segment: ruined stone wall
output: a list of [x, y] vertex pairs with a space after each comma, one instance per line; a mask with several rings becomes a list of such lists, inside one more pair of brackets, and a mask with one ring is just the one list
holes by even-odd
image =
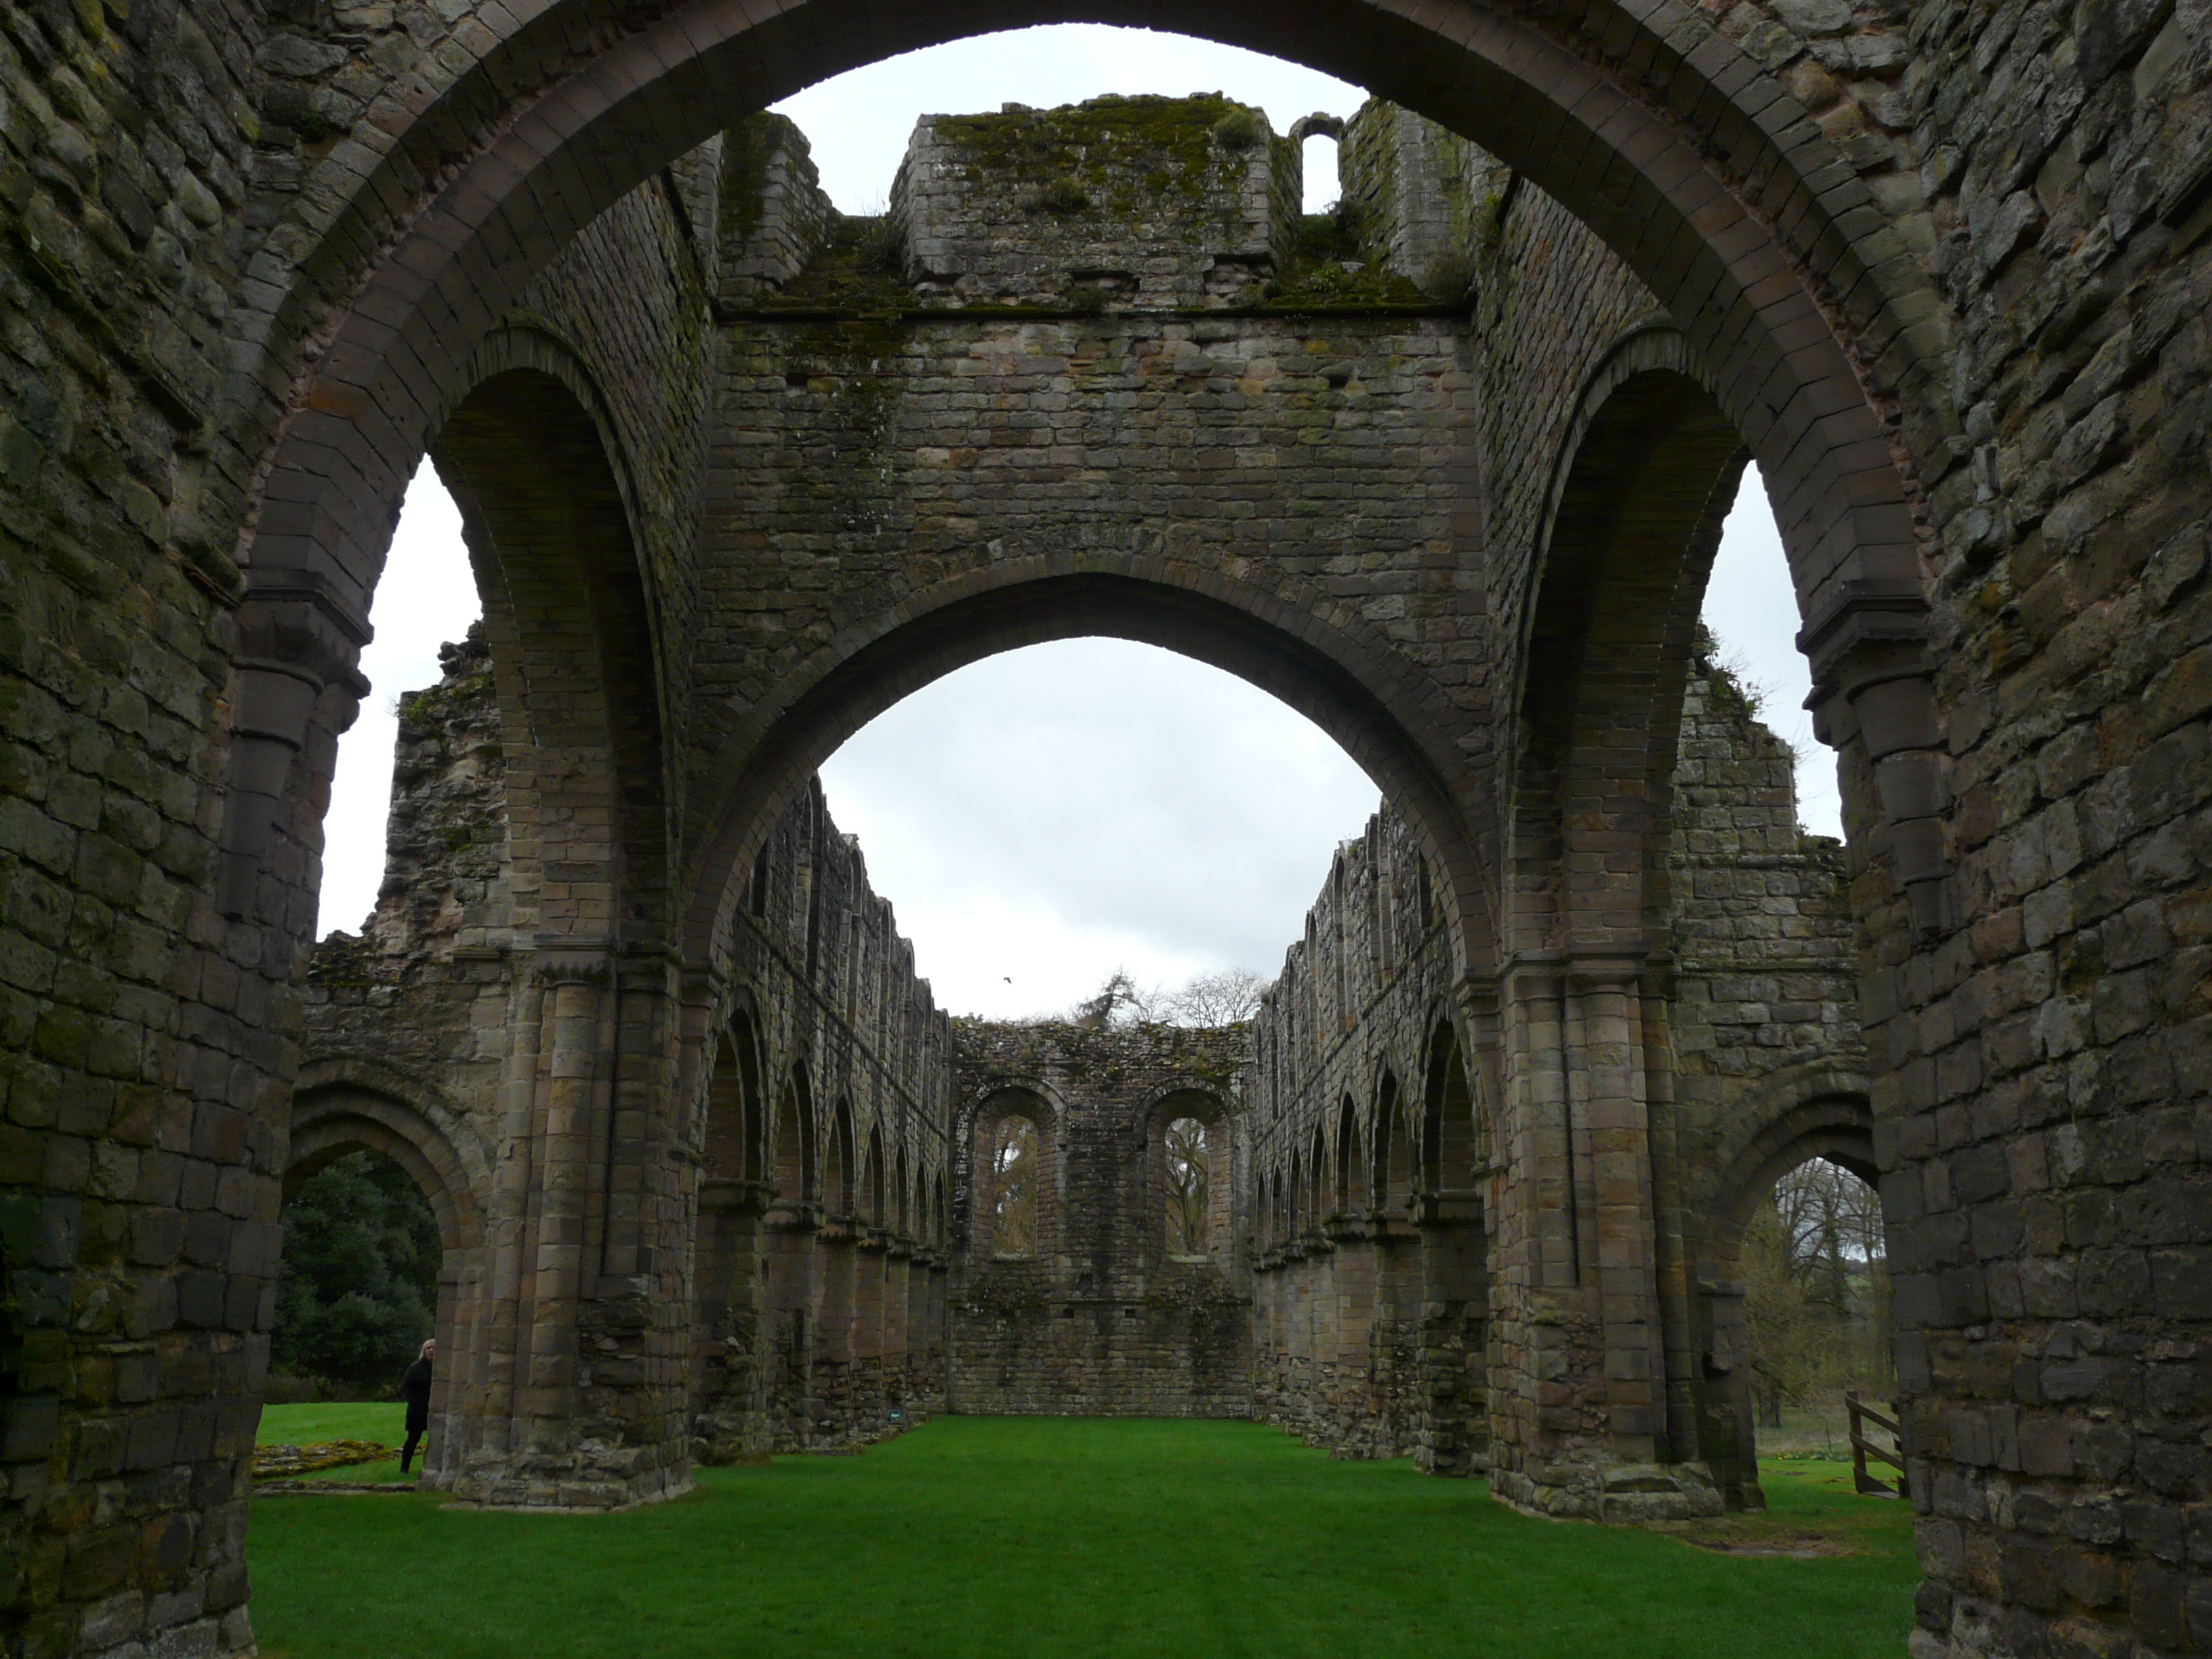
[[[729, 1285], [730, 1333], [700, 1385], [715, 1425], [705, 1436], [709, 1455], [724, 1442], [786, 1450], [872, 1440], [923, 1418], [946, 1399], [944, 1320], [954, 1092], [951, 1036], [887, 901], [873, 892], [855, 839], [838, 832], [817, 785], [781, 817], [760, 852], [735, 944], [733, 1045], [752, 1044], [760, 1103], [733, 1103], [754, 1115], [746, 1200], [760, 1224], [738, 1231], [738, 1257], [708, 1277]], [[708, 1191], [737, 1172], [710, 1124]], [[758, 1440], [742, 1417], [757, 1389], [766, 1417]], [[702, 1229], [702, 1254], [718, 1247]], [[741, 1256], [752, 1263], [750, 1296]]]
[[[1493, 1230], [1503, 1189], [1495, 1082], [1472, 1067], [1428, 875], [1407, 825], [1386, 810], [1343, 848], [1254, 1030], [1252, 1102], [1257, 1251], [1255, 1411], [1348, 1455], [1413, 1455], [1435, 1472], [1486, 1470], [1514, 1501], [1556, 1513], [1629, 1511], [1631, 1474], [1586, 1491], [1537, 1487], [1534, 1459], [1492, 1466], [1492, 1439], [1514, 1447], [1530, 1422], [1551, 1437], [1548, 1453], [1604, 1443], [1605, 1339], [1594, 1323], [1564, 1351], [1589, 1358], [1540, 1376], [1492, 1304], [1512, 1282]], [[1791, 750], [1765, 729], [1729, 673], [1701, 658], [1686, 695], [1672, 800], [1671, 992], [1663, 1015], [1673, 1066], [1652, 1091], [1658, 1225], [1677, 1250], [1675, 1270], [1695, 1284], [1694, 1327], [1671, 1333], [1693, 1431], [1672, 1455], [1717, 1504], [1758, 1504], [1735, 1247], [1752, 1194], [1804, 1156], [1837, 1152], [1870, 1171], [1872, 1154], [1841, 848], [1798, 828]], [[1595, 1278], [1595, 1228], [1572, 1237]]]
[[293, 972], [301, 931], [250, 938], [216, 921], [209, 905], [240, 630], [233, 611], [245, 586], [231, 556], [242, 467], [226, 476], [210, 446], [233, 356], [230, 297], [246, 276], [258, 5], [217, 0], [207, 4], [8, 10], [1, 30], [0, 316], [0, 1644], [92, 1652], [153, 1642], [232, 1654], [252, 1647], [244, 1545], [248, 1467], [273, 1300]]
[[[1820, 732], [1844, 749], [1855, 890], [1924, 1567], [1916, 1655], [2202, 1646], [2204, 1565], [2188, 1538], [2207, 1480], [2196, 1447], [2206, 1305], [2200, 1137], [2205, 702], [2208, 302], [2206, 13], [2197, 5], [1748, 3], [1723, 9], [1498, 6], [1474, 49], [1414, 15], [1251, 7], [1222, 15], [1356, 79], [1403, 74], [1416, 101], [1518, 155], [1640, 269], [1730, 392], [1729, 410], [1772, 468], [1819, 668]], [[750, 105], [967, 20], [793, 4], [756, 23], [739, 8], [149, 4], [12, 7], [0, 29], [6, 339], [0, 374], [0, 557], [5, 557], [7, 1099], [5, 1276], [20, 1341], [6, 1412], [8, 1638], [71, 1651], [250, 1645], [239, 1529], [289, 1099], [293, 978], [313, 927], [313, 858], [333, 737], [352, 716], [362, 570], [466, 361], [556, 247], [704, 131], [702, 80]], [[1470, 512], [1405, 605], [1402, 649], [1358, 672], [1364, 684], [1498, 690], [1433, 701], [1434, 753], [1502, 757], [1516, 685], [1470, 635], [1522, 638], [1518, 610], [1469, 582], [1482, 514]], [[738, 770], [706, 731], [731, 703], [771, 711], [809, 659], [742, 649], [681, 689], [701, 781]], [[797, 617], [806, 647], [902, 620], [905, 590], [884, 573]], [[1281, 611], [1300, 627], [1399, 598], [1400, 567], [1292, 588]], [[676, 992], [632, 987], [637, 1018], [580, 1025], [671, 1050]], [[1584, 1050], [1546, 1026], [1543, 1051], [1471, 1036], [1508, 1078]], [[1453, 924], [1480, 911], [1480, 825], [1452, 848]], [[732, 592], [784, 592], [775, 571], [746, 571]], [[666, 1145], [670, 1089], [640, 1109]]]
[[[785, 812], [765, 843], [738, 939], [716, 1071], [686, 1145], [699, 1193], [673, 1271], [694, 1291], [685, 1335], [686, 1440], [704, 1461], [874, 1438], [925, 1416], [944, 1399], [943, 1251], [949, 1088], [947, 1030], [855, 848], [836, 830], [817, 788]], [[514, 996], [502, 722], [482, 628], [446, 651], [441, 684], [402, 698], [385, 883], [362, 936], [333, 933], [317, 948], [309, 972], [297, 1139], [319, 1159], [343, 1143], [395, 1151], [379, 1129], [416, 1139], [417, 1178], [459, 1176], [469, 1190], [432, 1192], [442, 1212], [498, 1218], [497, 1171], [522, 1152], [501, 1091], [513, 1042], [506, 1015]], [[492, 1338], [510, 1317], [473, 1238], [447, 1237], [449, 1296], [441, 1299], [439, 1389], [425, 1474], [442, 1486], [509, 1478], [489, 1441], [503, 1407]], [[620, 1365], [621, 1334], [586, 1326], [580, 1340], [599, 1368]], [[799, 1164], [779, 1167], [778, 1113], [794, 1121]]]
[[903, 239], [903, 274], [919, 294], [956, 303], [1064, 304], [1074, 295], [1160, 307], [1218, 305], [1250, 297], [1287, 263], [1302, 192], [1300, 153], [1255, 110], [1218, 98], [1111, 97], [1048, 112], [1010, 106], [998, 116], [924, 116], [915, 130], [893, 187], [889, 220]]
[[[1091, 1030], [1055, 1022], [1012, 1024], [955, 1021], [954, 1205], [949, 1395], [953, 1408], [963, 1412], [1245, 1418], [1252, 1413], [1252, 1299], [1247, 1254], [1250, 1211], [1243, 1026], [1201, 1030], [1146, 1024]], [[1011, 1115], [1029, 1119], [1039, 1134], [1042, 1179], [1035, 1248], [1010, 1254], [996, 1233], [993, 1166], [996, 1133]], [[1165, 1135], [1170, 1123], [1186, 1116], [1205, 1123], [1211, 1201], [1202, 1251], [1173, 1254], [1167, 1206]]]
[[1430, 1472], [1465, 1474], [1486, 1467], [1485, 1316], [1488, 1292], [1474, 1186], [1486, 1170], [1479, 1123], [1464, 1085], [1449, 1081], [1462, 1066], [1453, 1023], [1452, 964], [1431, 876], [1408, 826], [1387, 808], [1338, 851], [1329, 877], [1253, 1027], [1259, 1413], [1349, 1456], [1413, 1455]]

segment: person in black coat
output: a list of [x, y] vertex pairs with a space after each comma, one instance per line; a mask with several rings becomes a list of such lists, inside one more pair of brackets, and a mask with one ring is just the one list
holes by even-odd
[[401, 1473], [407, 1473], [422, 1437], [427, 1429], [435, 1345], [434, 1339], [422, 1343], [418, 1358], [409, 1366], [402, 1379], [399, 1390], [406, 1406], [405, 1439], [400, 1460]]

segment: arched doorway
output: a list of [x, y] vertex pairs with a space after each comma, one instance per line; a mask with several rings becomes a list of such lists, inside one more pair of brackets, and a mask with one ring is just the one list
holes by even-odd
[[[488, 1358], [481, 1328], [487, 1261], [483, 1218], [487, 1170], [472, 1139], [446, 1103], [427, 1091], [416, 1094], [422, 1106], [402, 1097], [404, 1079], [376, 1075], [376, 1067], [325, 1060], [311, 1066], [295, 1100], [285, 1189], [288, 1203], [326, 1170], [336, 1170], [347, 1180], [346, 1190], [316, 1194], [339, 1212], [319, 1215], [303, 1245], [328, 1245], [332, 1231], [397, 1232], [405, 1227], [405, 1204], [390, 1202], [391, 1177], [403, 1178], [427, 1207], [433, 1222], [436, 1261], [425, 1329], [405, 1322], [417, 1311], [405, 1294], [382, 1297], [391, 1317], [370, 1320], [379, 1327], [345, 1345], [358, 1364], [342, 1380], [384, 1393], [425, 1335], [438, 1340], [428, 1433], [422, 1448], [422, 1481], [452, 1487], [478, 1440]], [[371, 1278], [398, 1278], [403, 1267], [390, 1247], [374, 1247], [383, 1270]], [[312, 1317], [318, 1310], [312, 1294], [295, 1299], [295, 1313]], [[322, 1357], [297, 1344], [308, 1364]]]

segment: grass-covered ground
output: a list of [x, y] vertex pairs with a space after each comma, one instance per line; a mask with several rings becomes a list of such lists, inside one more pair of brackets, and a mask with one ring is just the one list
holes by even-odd
[[395, 1456], [379, 1462], [346, 1466], [313, 1472], [308, 1478], [316, 1480], [347, 1480], [392, 1485], [413, 1480], [413, 1474], [401, 1474], [395, 1453], [404, 1442], [404, 1403], [396, 1401], [304, 1404], [264, 1407], [257, 1437], [258, 1445], [305, 1445], [343, 1440], [372, 1442], [394, 1448]]
[[[1480, 1484], [1422, 1479], [1406, 1462], [1340, 1463], [1255, 1424], [1114, 1419], [948, 1418], [858, 1456], [778, 1459], [767, 1468], [702, 1471], [696, 1496], [616, 1516], [545, 1516], [443, 1510], [437, 1493], [258, 1501], [249, 1539], [256, 1626], [270, 1659], [673, 1659], [757, 1654], [787, 1659], [957, 1656], [1331, 1656], [1331, 1659], [1851, 1659], [1901, 1652], [1914, 1577], [1906, 1506], [1850, 1495], [1847, 1469], [1768, 1465], [1769, 1518], [1733, 1528], [1736, 1543], [1823, 1535], [1853, 1553], [1812, 1559], [1721, 1555], [1663, 1534], [1528, 1520], [1487, 1501]], [[359, 1419], [331, 1417], [318, 1436], [380, 1438]], [[291, 1407], [291, 1412], [398, 1413], [398, 1408]], [[316, 1437], [279, 1419], [275, 1439]]]

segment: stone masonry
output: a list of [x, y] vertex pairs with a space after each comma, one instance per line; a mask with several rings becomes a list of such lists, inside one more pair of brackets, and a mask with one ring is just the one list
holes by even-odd
[[[703, 1462], [865, 1439], [926, 1416], [944, 1397], [949, 1031], [853, 843], [830, 821], [817, 789], [788, 809], [760, 853], [750, 884], [733, 1003], [710, 1086], [681, 1146], [697, 1215], [685, 1265], [689, 1439]], [[442, 682], [403, 698], [384, 888], [361, 937], [335, 932], [315, 949], [307, 980], [307, 1046], [294, 1111], [295, 1169], [312, 1167], [355, 1144], [401, 1154], [425, 1183], [446, 1228], [447, 1281], [437, 1315], [441, 1356], [424, 1479], [469, 1502], [576, 1509], [635, 1501], [635, 1491], [579, 1479], [600, 1443], [624, 1437], [623, 1407], [642, 1383], [623, 1355], [629, 1322], [651, 1312], [602, 1291], [578, 1331], [591, 1400], [609, 1420], [579, 1414], [573, 1441], [557, 1449], [521, 1416], [501, 1349], [520, 1314], [497, 1267], [530, 1223], [511, 1172], [531, 1156], [534, 1127], [505, 1109], [502, 1061], [518, 1013], [542, 994], [532, 951], [515, 934], [502, 723], [482, 626], [445, 652]], [[605, 1216], [586, 1211], [586, 1249], [605, 1251]], [[619, 1079], [605, 1078], [594, 1106], [603, 1121]]]
[[[1147, 1025], [1094, 1030], [1053, 1022], [1014, 1024], [955, 1021], [957, 1263], [951, 1291], [950, 1405], [954, 1411], [1244, 1418], [1252, 1414], [1250, 1277], [1246, 1255], [1249, 1184], [1243, 1096], [1249, 1036], [1241, 1026], [1202, 1031]], [[1036, 1249], [1011, 1254], [994, 1235], [991, 1152], [999, 1127], [1018, 1115], [1036, 1126], [1042, 1170]], [[1165, 1133], [1182, 1117], [1206, 1124], [1209, 1201], [1205, 1249], [1175, 1251], [1166, 1211]]]
[[[1387, 810], [1342, 849], [1253, 1031], [1251, 1101], [1260, 1414], [1349, 1455], [1413, 1455], [1425, 1470], [1487, 1473], [1498, 1494], [1537, 1512], [1609, 1519], [1656, 1518], [1760, 1504], [1735, 1249], [1751, 1204], [1788, 1166], [1818, 1153], [1874, 1173], [1863, 1054], [1852, 1006], [1841, 848], [1797, 828], [1792, 755], [1762, 726], [1733, 678], [1700, 656], [1688, 680], [1673, 796], [1671, 994], [1650, 1018], [1665, 1019], [1665, 1077], [1655, 1080], [1650, 1182], [1657, 1244], [1667, 1251], [1674, 1307], [1662, 1309], [1668, 1442], [1629, 1459], [1606, 1436], [1607, 1354], [1596, 1299], [1588, 1291], [1552, 1297], [1539, 1340], [1495, 1316], [1495, 1303], [1516, 1289], [1493, 1236], [1510, 1196], [1492, 1098], [1449, 997], [1449, 957], [1431, 878], [1405, 823]], [[1585, 1279], [1596, 1284], [1603, 1186], [1584, 1098], [1572, 1097], [1555, 1131], [1566, 1141], [1565, 1224]]]
[[[1776, 510], [1846, 807], [1849, 911], [1923, 1579], [1908, 1639], [1915, 1658], [2081, 1652], [2144, 1659], [2212, 1646], [2204, 1344], [2212, 1298], [2204, 1166], [2212, 435], [2212, 21], [2194, 0], [1595, 0], [1582, 8], [1201, 0], [1155, 21], [1313, 64], [1390, 99], [1340, 136], [1354, 213], [1291, 227], [1290, 153], [1221, 104], [933, 119], [886, 227], [830, 219], [794, 137], [746, 112], [890, 53], [1065, 12], [862, 4], [84, 3], [0, 6], [0, 1641], [26, 1654], [250, 1653], [244, 1497], [299, 1089], [375, 1088], [301, 1072], [300, 1037], [328, 779], [398, 500], [427, 454], [463, 504], [500, 706], [511, 922], [450, 971], [526, 984], [469, 1063], [500, 1075], [489, 1212], [452, 1215], [451, 1289], [499, 1285], [470, 1374], [501, 1429], [456, 1450], [489, 1500], [632, 1502], [682, 1489], [696, 1435], [771, 1383], [722, 1295], [720, 1382], [705, 1387], [696, 1308], [706, 1101], [732, 1076], [753, 871], [823, 757], [872, 714], [933, 676], [1010, 644], [1102, 630], [1182, 648], [1285, 696], [1369, 768], [1427, 869], [1453, 1042], [1489, 1130], [1487, 1191], [1437, 1187], [1438, 1231], [1487, 1252], [1488, 1456], [1502, 1495], [1691, 1496], [1731, 1373], [1726, 1231], [1686, 1184], [1711, 1150], [1676, 1134], [1755, 1024], [1705, 1015], [1818, 1006], [1779, 946], [1681, 927], [1671, 799], [1711, 542], [1748, 454]], [[861, 1425], [897, 1368], [832, 1334], [796, 1415]], [[1849, 1127], [1790, 1118], [1830, 1093], [1805, 1077], [1747, 1168]], [[866, 1258], [866, 1186], [815, 1243]], [[1473, 1461], [1476, 1440], [1432, 1416], [1431, 1458]], [[1721, 945], [1752, 957], [1705, 988], [1686, 964]], [[419, 1173], [477, 1156], [451, 1138], [412, 1152]], [[345, 1133], [411, 1146], [362, 1104]]]

